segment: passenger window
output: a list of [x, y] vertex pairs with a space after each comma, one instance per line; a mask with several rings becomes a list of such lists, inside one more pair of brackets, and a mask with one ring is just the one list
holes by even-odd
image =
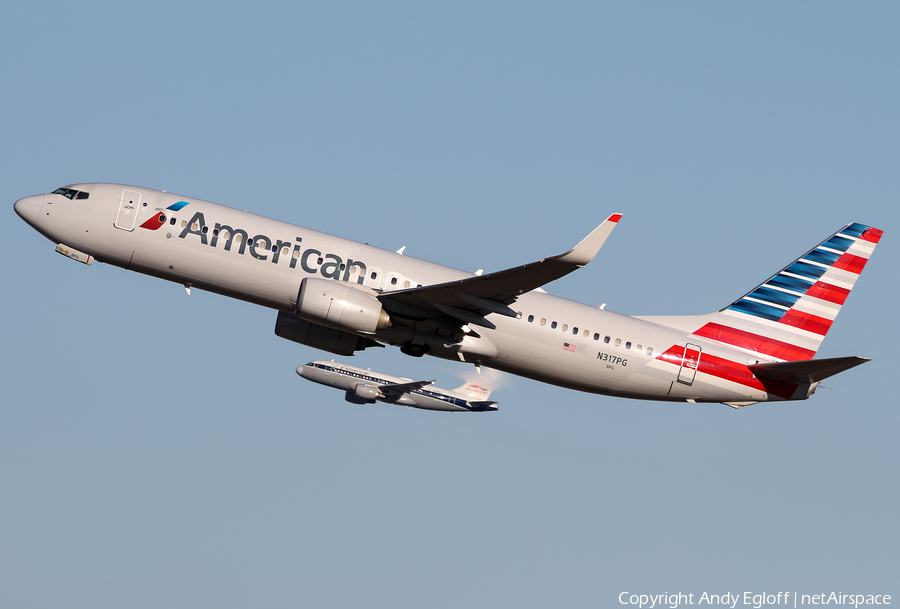
[[370, 275], [370, 279], [374, 280], [377, 279], [377, 272], [372, 272]]
[[175, 217], [172, 217], [170, 220], [170, 224], [174, 226], [175, 225], [177, 221]]
[[587, 338], [589, 336], [589, 332], [588, 330], [584, 330], [583, 335], [584, 338]]
[[556, 329], [557, 327], [557, 323], [558, 322], [554, 321], [552, 322], [551, 323], [551, 329]]
[[534, 317], [533, 315], [529, 315], [528, 318], [528, 322], [531, 323], [534, 321]]
[[404, 281], [404, 286], [405, 288], [409, 288], [410, 286], [410, 282], [411, 281], [408, 280]]
[[204, 226], [202, 229], [202, 233], [205, 234], [209, 233], [208, 232], [208, 226]]
[[394, 278], [391, 278], [391, 285], [396, 285], [398, 280], [396, 277], [392, 277]]
[[522, 312], [517, 312], [516, 319], [521, 319], [522, 317]]
[[181, 223], [181, 227], [184, 228], [188, 227], [187, 226], [187, 221], [185, 220], [184, 219]]
[[298, 259], [300, 256], [300, 251], [299, 249], [295, 249], [293, 252], [292, 256], [294, 259]]
[[648, 356], [653, 354], [653, 349], [648, 347], [646, 352]]
[[617, 347], [621, 345], [621, 339], [619, 338], [618, 337], [615, 341], [615, 346]]
[[641, 344], [637, 344], [636, 346], [636, 350], [639, 352], [642, 351], [642, 346]]
[[546, 318], [542, 318], [540, 322], [541, 327], [542, 326], [545, 326], [547, 321]]
[[630, 349], [632, 344], [630, 341], [628, 341], [625, 343], [625, 347], [626, 349]]
[[611, 337], [608, 335], [604, 337], [604, 343], [608, 344], [609, 342], [610, 344]]
[[578, 329], [577, 327], [573, 327], [572, 333], [574, 334], [572, 335], [577, 335], [578, 333]]
[[287, 247], [283, 247], [281, 255], [283, 256], [287, 256], [289, 252], [289, 248]]
[[600, 337], [599, 333], [595, 333], [593, 336], [593, 340], [598, 341]]
[[568, 328], [568, 326], [567, 324], [563, 324], [562, 329], [563, 332], [566, 332]]

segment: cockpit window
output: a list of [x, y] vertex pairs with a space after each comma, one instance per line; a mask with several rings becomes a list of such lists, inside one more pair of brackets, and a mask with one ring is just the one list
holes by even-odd
[[60, 194], [64, 196], [69, 199], [86, 199], [89, 197], [89, 193], [80, 191], [74, 189], [61, 187], [55, 190], [52, 194]]

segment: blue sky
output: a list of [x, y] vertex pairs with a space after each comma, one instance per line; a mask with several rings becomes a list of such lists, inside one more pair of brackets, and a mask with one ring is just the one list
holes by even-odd
[[[897, 594], [900, 545], [896, 392], [893, 388], [900, 141], [899, 9], [892, 3], [401, 3], [256, 3], [253, 8], [190, 1], [147, 4], [37, 2], [7, 7], [0, 39], [4, 234], [0, 440], [0, 605], [21, 607], [298, 606], [337, 607], [600, 607], [616, 605], [618, 593], [783, 591]], [[630, 314], [692, 314], [722, 308], [846, 223], [865, 222], [887, 232], [818, 355], [872, 357], [871, 363], [830, 379], [810, 401], [744, 408], [615, 400], [504, 376], [498, 413], [468, 416], [345, 403], [339, 394], [297, 378], [294, 367], [325, 354], [274, 337], [275, 312], [98, 264], [90, 268], [67, 260], [12, 212], [15, 199], [83, 180], [129, 183], [203, 198], [469, 270], [497, 270], [565, 251], [612, 211], [625, 217], [592, 265], [547, 287], [555, 294]], [[471, 368], [389, 349], [363, 352], [347, 363], [454, 387]]]

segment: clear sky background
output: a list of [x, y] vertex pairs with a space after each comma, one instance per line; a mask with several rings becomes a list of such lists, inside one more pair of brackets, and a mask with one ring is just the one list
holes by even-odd
[[[362, 3], [66, 2], [38, 1], [5, 6], [0, 41], [0, 194], [4, 202], [0, 376], [0, 607], [608, 607], [620, 593], [787, 591], [900, 595], [897, 345], [898, 192], [900, 188], [900, 7], [892, 2], [688, 3]], [[465, 269], [498, 270], [566, 251], [612, 211], [625, 216], [592, 265], [546, 287], [552, 293], [628, 314], [693, 314], [722, 308], [849, 221], [872, 224], [886, 233], [818, 356], [863, 355], [873, 362], [828, 380], [810, 401], [745, 408], [629, 401], [575, 392], [503, 375], [497, 413], [451, 415], [384, 405], [358, 406], [295, 375], [295, 366], [328, 355], [274, 336], [275, 312], [104, 265], [89, 267], [67, 260], [13, 213], [14, 200], [83, 180], [128, 183], [203, 198]], [[385, 349], [363, 352], [347, 362], [455, 388], [472, 367]]]

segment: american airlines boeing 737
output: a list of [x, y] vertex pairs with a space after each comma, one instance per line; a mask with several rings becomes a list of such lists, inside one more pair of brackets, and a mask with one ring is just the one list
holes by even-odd
[[282, 338], [340, 355], [390, 343], [411, 356], [429, 355], [484, 366], [579, 391], [630, 398], [687, 402], [720, 402], [736, 408], [763, 401], [807, 399], [823, 379], [869, 360], [861, 357], [813, 358], [881, 237], [882, 230], [856, 223], [848, 224], [723, 309], [696, 316], [627, 316], [547, 294], [541, 287], [590, 263], [622, 216], [613, 213], [568, 252], [489, 274], [474, 274], [208, 202], [151, 189], [113, 184], [85, 183], [18, 200], [13, 208], [22, 219], [57, 245], [57, 252], [88, 265], [95, 260], [185, 285], [276, 309], [275, 333]]

